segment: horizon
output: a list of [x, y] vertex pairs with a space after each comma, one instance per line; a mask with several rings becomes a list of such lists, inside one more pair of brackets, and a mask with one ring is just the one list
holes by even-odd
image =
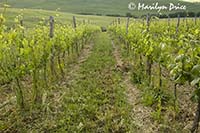
[[181, 0], [187, 2], [192, 2], [192, 3], [196, 2], [200, 2], [200, 0]]

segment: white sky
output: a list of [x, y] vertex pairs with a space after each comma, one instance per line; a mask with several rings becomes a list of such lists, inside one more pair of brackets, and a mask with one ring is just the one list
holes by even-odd
[[183, 0], [181, 1], [193, 2], [200, 2], [200, 0]]

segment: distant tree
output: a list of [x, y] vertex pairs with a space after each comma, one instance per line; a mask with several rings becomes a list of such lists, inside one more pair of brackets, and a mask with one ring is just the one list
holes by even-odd
[[132, 17], [132, 14], [128, 12], [127, 14], [126, 12], [126, 17]]
[[197, 15], [197, 17], [200, 17], [200, 12], [198, 12]]
[[195, 13], [193, 12], [188, 12], [188, 16], [191, 17], [195, 17]]

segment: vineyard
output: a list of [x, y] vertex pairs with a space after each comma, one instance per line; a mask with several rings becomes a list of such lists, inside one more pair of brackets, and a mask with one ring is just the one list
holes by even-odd
[[115, 20], [107, 27], [103, 27], [84, 19], [77, 22], [78, 17], [73, 16], [68, 24], [60, 23], [53, 15], [38, 22], [38, 24], [27, 28], [24, 24], [23, 15], [18, 15], [15, 19], [13, 26], [7, 26], [5, 12], [0, 15], [0, 126], [0, 132], [17, 132], [85, 132], [126, 133], [142, 132], [146, 133], [175, 132], [199, 132], [200, 108], [200, 22], [198, 17], [192, 18], [182, 18], [179, 16], [176, 18], [160, 19], [156, 16], [148, 15], [140, 19], [129, 18], [111, 18]]
[[[131, 23], [130, 18], [121, 24], [120, 19], [116, 20], [110, 28], [110, 33], [115, 42], [121, 47], [124, 59], [131, 65], [131, 81], [139, 88], [143, 91], [142, 98], [145, 105], [153, 107], [155, 111], [152, 115], [154, 119], [166, 121], [168, 123], [172, 122], [178, 119], [178, 121], [183, 123], [189, 120], [191, 123], [191, 112], [189, 112], [182, 122], [178, 117], [182, 117], [184, 111], [192, 111], [196, 108], [195, 120], [194, 120], [191, 132], [195, 132], [198, 127], [200, 106], [200, 92], [199, 88], [200, 78], [200, 48], [199, 46], [200, 42], [199, 38], [200, 38], [199, 20], [197, 18], [191, 19], [181, 19], [178, 15], [178, 19], [159, 20], [158, 18], [147, 15], [146, 19], [140, 20], [133, 20]], [[195, 108], [194, 105], [185, 105], [186, 99], [190, 99], [197, 104]], [[170, 114], [172, 118], [168, 118]], [[174, 112], [168, 112], [172, 110]]]

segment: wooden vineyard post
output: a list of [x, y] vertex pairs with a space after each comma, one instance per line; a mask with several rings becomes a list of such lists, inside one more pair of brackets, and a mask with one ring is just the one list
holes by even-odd
[[185, 20], [186, 26], [186, 31], [190, 30], [189, 29], [188, 20], [186, 15], [186, 22]]
[[[129, 27], [130, 17], [127, 17], [126, 30], [126, 34], [128, 37]], [[127, 54], [129, 54], [129, 48], [130, 50], [129, 42], [126, 40]]]
[[145, 19], [143, 17], [142, 22], [143, 28], [145, 25]]
[[53, 31], [54, 33], [54, 19], [51, 15], [50, 17], [50, 35], [49, 33], [50, 38], [53, 38], [54, 34]]
[[120, 25], [121, 21], [119, 16], [118, 19], [118, 25]]
[[150, 16], [151, 15], [147, 14], [146, 23], [147, 21], [147, 30], [149, 33], [150, 21]]
[[[73, 16], [73, 27], [76, 32], [77, 25], [76, 18], [77, 17]], [[78, 42], [76, 40], [75, 45], [76, 52], [79, 56], [79, 51]]]
[[170, 32], [170, 16], [168, 14], [168, 32]]
[[177, 35], [179, 31], [180, 21], [180, 15], [178, 15], [178, 19], [176, 29], [176, 33]]
[[[76, 20], [75, 16], [73, 16], [72, 21], [72, 26], [76, 31]], [[72, 53], [74, 53], [74, 45], [72, 45], [71, 50]], [[89, 19], [88, 22], [89, 24]]]
[[[54, 61], [55, 51], [54, 44], [51, 49], [51, 56], [50, 60], [51, 62], [51, 71], [53, 78], [56, 74], [54, 66]], [[54, 36], [54, 21], [55, 23], [54, 18], [53, 16], [50, 16], [50, 20], [49, 18], [50, 24], [50, 31], [49, 36], [51, 40]]]
[[[152, 59], [151, 55], [148, 55], [147, 58], [147, 62], [146, 63], [147, 67], [146, 71], [148, 78], [148, 82], [150, 86], [151, 83], [151, 75], [152, 63]], [[146, 26], [147, 30], [146, 28], [147, 32], [148, 33], [150, 29], [150, 16], [151, 15], [147, 14], [146, 18], [147, 28]]]
[[[176, 106], [177, 96], [177, 85], [179, 84], [175, 83], [174, 86], [174, 110], [176, 110]], [[178, 15], [178, 19], [176, 29], [176, 35], [177, 35], [179, 31], [180, 21], [180, 15]], [[184, 18], [184, 21], [186, 21], [186, 18]]]
[[[24, 27], [24, 24], [23, 17], [20, 21], [20, 26], [23, 27]], [[23, 38], [24, 36], [25, 30], [23, 29], [22, 28]]]
[[[86, 44], [86, 39], [84, 37], [82, 40], [81, 49], [83, 49], [85, 44]], [[85, 19], [83, 19], [83, 25], [86, 25]]]
[[23, 111], [24, 109], [24, 98], [22, 89], [19, 78], [17, 76], [15, 80], [16, 80], [16, 87], [17, 85], [16, 89], [16, 93], [15, 91], [16, 95], [16, 100], [17, 98], [16, 102], [17, 100], [17, 105], [18, 105], [20, 110]]
[[[21, 112], [21, 114], [24, 110], [25, 104], [24, 100], [23, 89], [22, 85], [20, 81], [20, 77], [18, 74], [16, 77], [15, 75], [14, 81], [15, 79], [15, 84], [16, 88], [15, 86], [15, 91], [17, 106]], [[17, 65], [15, 62], [15, 65], [21, 66], [22, 62], [21, 63], [21, 58], [17, 58], [17, 63], [18, 61]], [[23, 27], [23, 20], [22, 18], [19, 22], [19, 25]], [[19, 53], [21, 53], [21, 49], [23, 46], [24, 45], [20, 45], [19, 48]], [[24, 31], [22, 28], [22, 36], [24, 36]]]
[[176, 106], [177, 98], [177, 85], [179, 84], [175, 83], [174, 86], [174, 110], [176, 110]]
[[77, 17], [73, 16], [73, 26], [76, 31], [76, 25], [77, 27], [76, 22], [76, 18]]
[[196, 26], [197, 24], [197, 14], [195, 14], [194, 22]]
[[20, 22], [20, 26], [24, 27], [23, 26], [23, 20], [21, 18]]
[[[191, 132], [191, 133], [195, 133], [196, 132], [194, 131], [199, 132], [197, 131], [199, 127], [200, 115], [200, 99], [198, 99], [198, 102], [196, 111], [194, 120], [192, 125]], [[198, 85], [198, 87], [199, 87], [199, 86]]]
[[126, 26], [126, 32], [127, 36], [129, 31], [127, 30], [129, 30], [129, 26], [130, 18], [128, 16]]

